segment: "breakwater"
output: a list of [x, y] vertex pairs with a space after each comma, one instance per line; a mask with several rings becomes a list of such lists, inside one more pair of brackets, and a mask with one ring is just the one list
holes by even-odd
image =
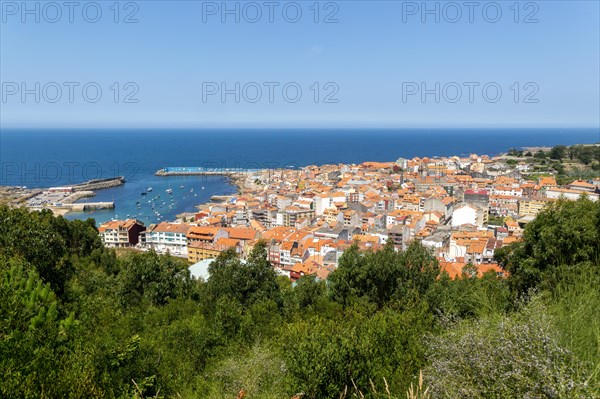
[[233, 177], [261, 172], [261, 169], [251, 169], [229, 168], [215, 168], [193, 167], [167, 167], [158, 170], [155, 174], [157, 176], [204, 176], [217, 175]]
[[252, 181], [254, 177], [260, 175], [265, 171], [261, 169], [221, 168], [187, 167], [167, 167], [158, 170], [155, 174], [157, 176], [222, 176], [228, 179], [228, 183], [234, 186], [239, 194], [244, 194], [245, 192], [254, 188]]
[[118, 176], [120, 177], [101, 179], [96, 179], [83, 183], [73, 186], [73, 190], [77, 192], [80, 191], [90, 191], [106, 189], [123, 185], [125, 182], [125, 178], [122, 176]]
[[50, 206], [47, 208], [52, 210], [56, 213], [62, 213], [71, 211], [76, 212], [81, 212], [93, 210], [110, 209], [114, 209], [115, 207], [114, 202], [98, 202], [90, 203], [86, 202], [84, 203], [66, 203], [59, 205], [54, 206]]

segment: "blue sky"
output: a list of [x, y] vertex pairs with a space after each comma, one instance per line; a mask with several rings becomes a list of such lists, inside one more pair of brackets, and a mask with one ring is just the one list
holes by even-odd
[[[340, 1], [254, 2], [151, 1], [119, 2], [117, 8], [114, 1], [78, 2], [73, 10], [60, 6], [60, 17], [51, 1], [27, 1], [30, 13], [23, 9], [23, 2], [1, 1], [0, 67], [2, 87], [1, 99], [1, 127], [436, 127], [599, 127], [600, 15], [599, 1], [550, 1], [528, 2], [477, 2], [471, 11], [464, 2]], [[103, 15], [96, 18], [97, 4]], [[240, 11], [227, 14], [223, 8]]]

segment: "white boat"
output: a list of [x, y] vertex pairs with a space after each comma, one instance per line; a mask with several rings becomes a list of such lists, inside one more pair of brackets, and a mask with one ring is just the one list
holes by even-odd
[[169, 194], [172, 194], [173, 192], [173, 190], [169, 188], [170, 189], [168, 189], [165, 191]]
[[149, 192], [151, 192], [153, 190], [152, 187], [148, 187], [146, 191]]
[[204, 188], [206, 187], [202, 186], [202, 190], [206, 189]]

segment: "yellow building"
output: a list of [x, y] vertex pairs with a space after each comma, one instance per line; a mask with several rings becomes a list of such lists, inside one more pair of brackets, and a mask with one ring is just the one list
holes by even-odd
[[540, 197], [538, 198], [524, 198], [519, 200], [518, 205], [518, 214], [521, 216], [535, 216], [548, 204], [554, 201], [553, 199]]
[[192, 263], [196, 263], [202, 260], [217, 258], [221, 253], [226, 251], [231, 248], [235, 248], [238, 254], [240, 251], [240, 241], [235, 239], [227, 238], [221, 238], [214, 243], [210, 242], [201, 242], [201, 241], [190, 243], [188, 246], [188, 261]]

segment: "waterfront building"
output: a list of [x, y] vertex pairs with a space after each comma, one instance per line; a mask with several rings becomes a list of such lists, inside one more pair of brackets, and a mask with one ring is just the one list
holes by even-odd
[[140, 235], [145, 229], [144, 224], [140, 221], [133, 219], [129, 219], [123, 221], [117, 220], [106, 222], [101, 225], [98, 230], [102, 240], [107, 247], [114, 247], [119, 248], [136, 246], [140, 240]]
[[159, 253], [165, 253], [167, 252], [175, 256], [183, 256], [187, 257], [187, 235], [190, 225], [186, 223], [178, 223], [160, 222], [162, 223], [150, 225], [143, 234], [146, 247], [153, 249]]

